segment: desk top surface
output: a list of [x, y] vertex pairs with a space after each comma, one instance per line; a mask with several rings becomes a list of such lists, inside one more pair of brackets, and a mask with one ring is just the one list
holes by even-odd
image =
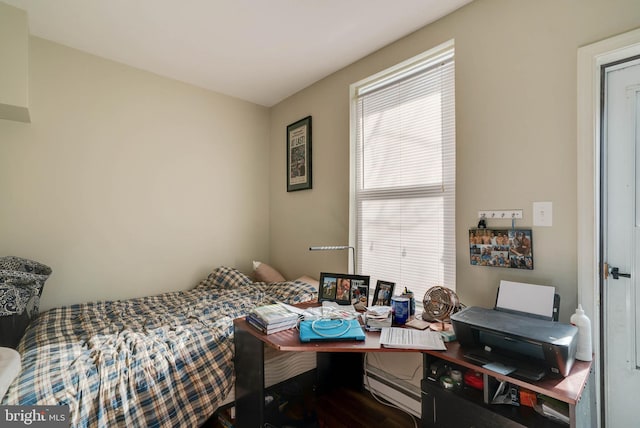
[[365, 332], [366, 337], [364, 341], [336, 341], [301, 343], [299, 337], [298, 329], [291, 329], [267, 335], [250, 326], [242, 317], [233, 321], [236, 332], [240, 330], [247, 333], [271, 347], [279, 351], [300, 352], [421, 352], [488, 375], [501, 381], [503, 380], [551, 397], [570, 404], [576, 404], [588, 379], [591, 368], [591, 362], [585, 362], [576, 360], [569, 376], [557, 378], [547, 377], [537, 382], [528, 382], [500, 374], [484, 368], [464, 358], [464, 353], [457, 341], [446, 343], [447, 351], [423, 351], [407, 349], [384, 348], [380, 344], [380, 332]]

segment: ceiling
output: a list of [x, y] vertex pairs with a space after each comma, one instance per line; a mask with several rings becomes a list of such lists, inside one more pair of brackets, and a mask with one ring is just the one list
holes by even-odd
[[326, 76], [444, 16], [473, 0], [0, 0], [28, 12], [30, 32], [36, 36], [138, 68], [265, 106], [271, 106]]

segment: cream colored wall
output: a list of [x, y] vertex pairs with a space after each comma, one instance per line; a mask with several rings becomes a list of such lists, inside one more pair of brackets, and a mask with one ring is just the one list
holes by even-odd
[[[464, 304], [492, 307], [499, 280], [503, 279], [556, 286], [561, 296], [561, 319], [566, 321], [575, 308], [577, 299], [576, 196], [576, 63], [578, 47], [638, 27], [640, 23], [640, 3], [636, 0], [543, 0], [532, 2], [505, 0], [477, 0], [467, 6], [328, 77], [273, 107], [271, 113], [271, 187], [270, 243], [271, 261], [290, 276], [306, 273], [317, 276], [322, 271], [347, 271], [347, 253], [308, 253], [308, 245], [343, 244], [348, 241], [349, 147], [349, 85], [450, 39], [455, 39], [456, 55], [457, 199], [456, 206], [457, 290]], [[533, 227], [534, 271], [469, 266], [468, 229], [477, 225], [477, 211], [483, 209], [524, 209], [524, 217], [517, 226], [532, 226], [532, 202], [553, 201], [553, 227]], [[285, 192], [285, 126], [307, 115], [313, 116], [313, 189], [291, 193]], [[489, 222], [489, 227], [509, 227], [511, 222]]]
[[22, 10], [0, 2], [0, 119], [18, 120], [24, 122], [29, 122], [28, 99], [28, 48], [29, 34], [27, 14]]
[[252, 258], [268, 259], [268, 192], [269, 116], [268, 109], [112, 62], [38, 38], [30, 38], [30, 80], [31, 124], [0, 120], [0, 254], [31, 258], [51, 266], [54, 272], [44, 288], [42, 308], [92, 300], [133, 297], [192, 287], [216, 265], [230, 265], [249, 271]]

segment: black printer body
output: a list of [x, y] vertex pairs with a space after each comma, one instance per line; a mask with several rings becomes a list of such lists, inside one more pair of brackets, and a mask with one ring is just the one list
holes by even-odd
[[574, 364], [577, 345], [577, 327], [571, 325], [503, 311], [478, 307], [469, 307], [450, 316], [456, 336], [466, 357], [482, 364], [495, 362], [512, 366], [516, 369], [511, 375], [529, 380], [540, 380], [545, 374], [567, 376]]

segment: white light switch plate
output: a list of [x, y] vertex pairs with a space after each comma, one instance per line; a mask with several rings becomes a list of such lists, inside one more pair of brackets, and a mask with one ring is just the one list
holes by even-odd
[[533, 202], [533, 226], [552, 226], [552, 202]]

